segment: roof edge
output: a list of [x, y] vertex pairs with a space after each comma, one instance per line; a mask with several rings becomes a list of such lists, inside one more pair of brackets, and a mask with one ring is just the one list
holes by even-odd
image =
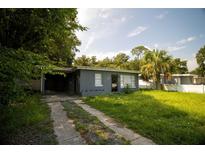
[[96, 67], [82, 66], [77, 66], [76, 69], [81, 70], [89, 70], [102, 71], [117, 72], [132, 73], [140, 74], [139, 73], [138, 71], [130, 70], [119, 69], [115, 69], [107, 67]]

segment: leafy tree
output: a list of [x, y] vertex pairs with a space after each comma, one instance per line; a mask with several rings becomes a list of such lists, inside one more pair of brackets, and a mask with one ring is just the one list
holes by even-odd
[[102, 60], [99, 60], [98, 63], [98, 65], [96, 66], [101, 67], [107, 67], [114, 68], [115, 66], [113, 64], [113, 60], [107, 57]]
[[85, 55], [82, 55], [82, 56], [75, 59], [74, 62], [74, 66], [91, 66], [91, 59]]
[[22, 96], [17, 92], [24, 91], [23, 86], [24, 88], [25, 83], [21, 83], [29, 80], [33, 78], [39, 77], [41, 73], [50, 71], [50, 69], [59, 66], [67, 66], [71, 65], [74, 55], [77, 50], [77, 46], [81, 44], [74, 33], [78, 30], [84, 30], [86, 29], [79, 24], [77, 20], [77, 9], [0, 9], [0, 55], [1, 53], [0, 62], [0, 97], [3, 98], [7, 97], [7, 101], [17, 98], [18, 96]]
[[117, 68], [122, 69], [126, 69], [128, 65], [129, 60], [129, 56], [124, 53], [121, 53], [117, 54], [114, 58], [113, 56], [113, 61], [112, 61], [114, 66]]
[[179, 58], [175, 58], [175, 60], [174, 58], [170, 64], [170, 72], [174, 74], [183, 74], [188, 73], [187, 62], [186, 60], [182, 60]]
[[198, 69], [200, 73], [201, 76], [204, 77], [205, 77], [205, 46], [201, 48], [196, 55], [196, 59], [199, 66], [199, 69]]
[[148, 52], [149, 50], [149, 49], [143, 46], [138, 46], [134, 48], [131, 50], [132, 55], [137, 56], [138, 61], [142, 56], [144, 53], [144, 52]]
[[98, 63], [96, 56], [92, 56], [90, 59], [90, 65], [92, 66], [96, 66]]
[[139, 71], [140, 69], [140, 59], [139, 61], [136, 57], [135, 59], [131, 60], [130, 59], [126, 66], [126, 69], [131, 70], [135, 70]]
[[74, 54], [77, 50], [76, 46], [80, 45], [80, 41], [76, 38], [75, 31], [78, 30], [85, 30], [85, 28], [80, 25], [77, 21], [77, 9], [0, 9], [0, 46], [3, 47], [17, 49], [21, 48], [27, 51], [31, 51], [38, 54], [45, 55], [51, 60], [57, 64], [67, 64], [71, 65]]
[[190, 72], [192, 74], [196, 74], [201, 76], [202, 72], [202, 70], [198, 67], [196, 68]]

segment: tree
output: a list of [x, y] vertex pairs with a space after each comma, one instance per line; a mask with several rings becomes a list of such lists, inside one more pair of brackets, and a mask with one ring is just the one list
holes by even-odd
[[205, 77], [205, 46], [201, 48], [196, 55], [196, 59], [199, 66], [199, 70], [201, 71], [199, 71], [202, 77]]
[[78, 30], [85, 30], [85, 28], [78, 23], [77, 18], [77, 9], [0, 9], [0, 65], [0, 97], [4, 97], [7, 96], [8, 100], [14, 99], [18, 96], [23, 96], [18, 94], [19, 90], [23, 92], [24, 85], [23, 87], [22, 81], [27, 81], [30, 79], [38, 77], [43, 73], [50, 71], [52, 67], [63, 66], [67, 66], [71, 65], [74, 55], [77, 50], [77, 46], [81, 44], [74, 33]]
[[71, 64], [74, 54], [77, 50], [76, 46], [80, 45], [80, 41], [76, 38], [75, 31], [78, 30], [85, 30], [85, 28], [80, 25], [77, 20], [77, 9], [0, 9], [0, 47], [4, 47], [8, 48], [19, 49], [20, 48], [26, 51], [32, 51], [32, 52], [46, 56], [51, 60], [57, 64]]
[[91, 66], [91, 59], [85, 55], [82, 55], [82, 56], [75, 59], [74, 62], [74, 66]]
[[96, 56], [92, 56], [90, 59], [90, 65], [92, 66], [96, 66], [98, 63]]
[[113, 56], [113, 61], [112, 61], [114, 66], [117, 68], [122, 69], [126, 69], [128, 64], [129, 58], [129, 56], [124, 53], [121, 53], [117, 54], [114, 58]]
[[179, 58], [175, 58], [175, 60], [174, 58], [170, 64], [170, 72], [174, 74], [183, 74], [188, 73], [187, 62], [186, 60], [182, 60]]
[[171, 56], [168, 56], [166, 51], [162, 50], [155, 50], [151, 51], [145, 52], [141, 62], [141, 69], [142, 77], [148, 80], [148, 79], [152, 79], [155, 83], [156, 85], [156, 89], [160, 89], [160, 76], [161, 74], [165, 74], [166, 75], [169, 71], [169, 65], [171, 61]]
[[144, 52], [148, 52], [149, 50], [149, 49], [143, 46], [138, 46], [134, 48], [131, 50], [132, 55], [137, 56], [138, 61], [142, 56], [144, 53]]
[[113, 64], [113, 60], [107, 57], [102, 60], [99, 60], [97, 66], [98, 67], [107, 67], [114, 68], [115, 66]]

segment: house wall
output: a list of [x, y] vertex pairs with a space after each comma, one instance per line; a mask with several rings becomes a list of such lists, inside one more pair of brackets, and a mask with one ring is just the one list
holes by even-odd
[[191, 76], [186, 76], [188, 77], [185, 76], [183, 77], [181, 77], [181, 84], [193, 84], [193, 77]]
[[41, 91], [41, 80], [40, 79], [38, 80], [31, 80], [31, 84], [32, 90], [39, 91]]
[[[123, 74], [128, 74], [135, 75], [136, 88], [134, 90], [138, 89], [138, 74], [130, 73], [111, 72], [107, 71], [84, 70], [80, 70], [80, 92], [82, 96], [92, 96], [99, 95], [103, 94], [110, 93], [112, 88], [111, 87], [112, 80], [111, 79], [111, 75], [113, 74], [117, 74], [118, 76], [118, 91], [122, 91], [124, 89], [120, 88], [120, 75]], [[103, 86], [101, 87], [95, 87], [95, 73], [99, 73], [102, 74], [102, 82]]]
[[182, 84], [186, 85], [193, 84], [193, 77], [191, 76], [173, 76], [170, 80], [166, 79], [165, 80], [163, 83], [168, 84], [180, 84], [178, 85]]

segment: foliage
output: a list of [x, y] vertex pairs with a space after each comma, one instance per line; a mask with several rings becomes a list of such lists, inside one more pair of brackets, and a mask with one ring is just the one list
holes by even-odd
[[[12, 101], [19, 96], [23, 96], [24, 89], [22, 88], [25, 82], [30, 79], [39, 77], [43, 72], [48, 72], [53, 69], [57, 66], [67, 66], [71, 65], [74, 55], [77, 50], [77, 46], [81, 44], [74, 33], [78, 30], [84, 30], [86, 29], [79, 24], [77, 20], [77, 9], [0, 9], [0, 55], [1, 53], [0, 62], [0, 92], [1, 90], [0, 98], [4, 99], [3, 101], [8, 102], [8, 100]], [[0, 101], [2, 103], [2, 99]]]
[[172, 57], [168, 55], [167, 56], [167, 52], [163, 50], [154, 50], [152, 51], [146, 52], [145, 51], [144, 56], [141, 61], [141, 69], [142, 77], [147, 80], [150, 79], [152, 79], [156, 84], [156, 88], [159, 89], [160, 89], [160, 74], [165, 74], [169, 73], [170, 64]]
[[37, 145], [46, 144], [57, 144], [53, 130], [52, 121], [50, 118], [50, 111], [47, 105], [44, 103], [40, 101], [40, 95], [36, 94], [32, 94], [34, 95], [29, 95], [25, 96], [22, 100], [12, 104], [10, 104], [7, 106], [0, 106], [0, 114], [1, 112], [0, 121], [1, 125], [0, 126], [0, 144], [39, 144]]
[[196, 59], [199, 66], [198, 71], [202, 77], [205, 77], [205, 46], [201, 48], [196, 55]]
[[129, 128], [138, 133], [153, 140], [156, 144], [205, 144], [205, 104], [205, 98], [204, 94], [184, 93], [176, 92], [154, 91], [139, 91], [129, 94], [114, 94], [106, 96], [87, 97], [85, 101], [90, 105], [95, 108], [100, 110], [106, 114], [114, 118], [120, 122], [124, 124]]
[[132, 89], [131, 91], [130, 87], [128, 83], [125, 87], [124, 89], [123, 87], [123, 92], [126, 94], [128, 94], [132, 92]]
[[95, 64], [96, 62], [96, 57], [92, 56], [94, 57], [90, 57], [92, 58], [85, 56], [87, 55], [82, 55], [81, 57], [77, 57], [74, 61], [74, 66], [91, 66]]
[[149, 52], [150, 50], [147, 48], [143, 46], [138, 46], [134, 48], [131, 50], [132, 55], [137, 56], [138, 61], [141, 57], [142, 57], [145, 52]]
[[85, 56], [87, 55], [82, 55], [81, 57], [77, 57], [74, 61], [74, 66], [85, 66], [102, 67], [106, 67], [118, 69], [138, 70], [139, 70], [139, 61], [137, 59], [131, 60], [130, 61], [130, 57], [124, 53], [120, 53], [115, 56], [111, 58], [109, 58], [107, 57], [101, 60], [97, 60], [95, 56], [89, 57]]
[[170, 65], [170, 72], [174, 74], [184, 74], [188, 73], [187, 62], [186, 60], [181, 60], [180, 58], [176, 58], [174, 59], [173, 59]]
[[85, 28], [80, 25], [77, 20], [77, 9], [1, 9], [0, 12], [0, 47], [5, 47], [10, 48], [17, 49], [21, 48], [27, 51], [31, 51], [39, 54], [46, 55], [49, 59], [58, 63], [62, 62], [67, 63], [71, 63], [68, 61], [72, 60], [75, 51], [77, 51], [76, 46], [80, 45], [80, 41], [76, 38], [75, 31], [78, 30], [85, 30]]

